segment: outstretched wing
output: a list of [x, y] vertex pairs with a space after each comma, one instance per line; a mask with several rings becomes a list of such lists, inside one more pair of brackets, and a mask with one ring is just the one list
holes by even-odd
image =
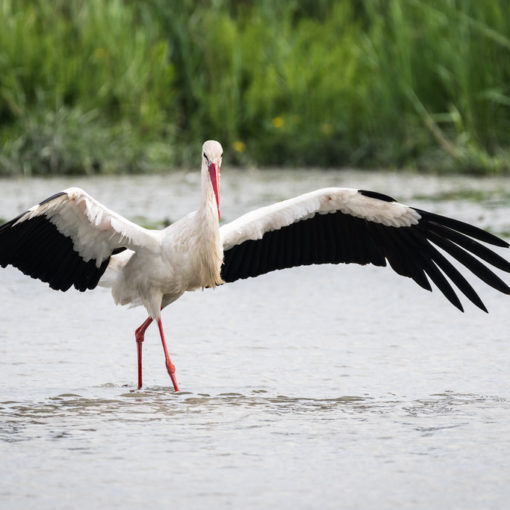
[[502, 247], [510, 246], [505, 241], [483, 230], [463, 222], [404, 205], [385, 195], [376, 192], [344, 188], [326, 188], [253, 211], [220, 228], [224, 250], [224, 264], [220, 273], [225, 282], [261, 275], [270, 271], [302, 265], [329, 263], [352, 263], [385, 266], [387, 261], [398, 274], [411, 278], [424, 289], [431, 290], [429, 277], [452, 304], [463, 311], [462, 305], [451, 284], [452, 283], [478, 307], [486, 311], [484, 304], [467, 280], [437, 248], [449, 254], [490, 286], [506, 294], [510, 294], [510, 288], [481, 261], [510, 273], [510, 263], [478, 241]]
[[73, 284], [80, 292], [95, 287], [108, 264], [111, 255], [128, 248], [135, 251], [142, 248], [156, 252], [159, 248], [159, 235], [157, 231], [146, 230], [108, 209], [85, 192], [78, 188], [70, 188], [48, 198], [0, 227], [0, 264], [3, 268], [11, 264], [30, 276], [49, 283], [52, 288], [63, 291], [68, 290]]

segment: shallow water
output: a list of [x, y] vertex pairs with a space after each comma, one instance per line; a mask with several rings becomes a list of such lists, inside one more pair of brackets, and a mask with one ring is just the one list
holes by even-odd
[[[10, 268], [0, 271], [0, 508], [7, 509], [146, 507], [203, 508], [506, 508], [510, 497], [510, 356], [508, 298], [470, 278], [491, 313], [487, 315], [464, 300], [466, 314], [456, 311], [437, 291], [429, 294], [386, 268], [347, 266], [323, 266], [288, 270], [184, 296], [165, 311], [163, 318], [182, 393], [171, 392], [156, 329], [149, 328], [144, 345], [144, 389], [136, 392], [136, 352], [133, 330], [145, 318], [143, 310], [114, 308], [108, 291], [58, 293]], [[382, 191], [417, 206], [459, 217], [499, 232], [510, 232], [510, 187], [505, 179], [437, 178], [406, 175], [341, 172], [229, 172], [224, 170], [222, 213], [227, 221], [250, 208], [323, 186], [342, 185]], [[0, 217], [8, 218], [62, 188], [76, 183], [125, 216], [149, 223], [175, 219], [190, 210], [198, 198], [196, 173], [180, 172], [171, 176], [1, 181]], [[441, 200], [461, 189], [463, 200]]]

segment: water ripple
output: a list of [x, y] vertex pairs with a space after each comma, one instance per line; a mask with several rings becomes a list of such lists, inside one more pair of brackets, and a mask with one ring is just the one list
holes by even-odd
[[[271, 423], [277, 416], [288, 415], [302, 416], [313, 414], [317, 420], [326, 419], [328, 414], [353, 416], [364, 420], [368, 415], [388, 416], [403, 424], [410, 424], [409, 419], [415, 420], [411, 423], [415, 429], [425, 434], [466, 425], [470, 421], [451, 423], [452, 419], [465, 418], [481, 408], [500, 407], [510, 409], [508, 400], [494, 396], [445, 392], [414, 400], [396, 399], [393, 394], [388, 398], [349, 395], [332, 398], [315, 398], [280, 395], [270, 396], [262, 390], [253, 390], [250, 394], [232, 393], [221, 393], [214, 395], [186, 392], [171, 394], [166, 387], [154, 387], [139, 391], [121, 392], [115, 397], [88, 397], [73, 393], [60, 394], [43, 401], [22, 402], [10, 401], [0, 402], [0, 441], [8, 442], [34, 439], [34, 427], [51, 424], [57, 419], [63, 424], [67, 420], [71, 420], [73, 427], [81, 417], [94, 417], [94, 427], [89, 426], [83, 431], [94, 431], [103, 422], [114, 421], [118, 423], [149, 422], [198, 414], [210, 417], [217, 413], [232, 414], [233, 410], [256, 412], [259, 417], [251, 427], [264, 427], [268, 418]], [[65, 431], [51, 437], [56, 440], [66, 438]], [[23, 434], [28, 427], [30, 432]], [[234, 413], [234, 420], [238, 418]]]

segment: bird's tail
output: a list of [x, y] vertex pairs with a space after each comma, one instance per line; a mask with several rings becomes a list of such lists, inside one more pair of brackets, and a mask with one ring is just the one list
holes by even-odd
[[99, 286], [107, 288], [113, 288], [117, 283], [122, 273], [122, 270], [130, 259], [134, 252], [131, 250], [126, 249], [120, 253], [111, 257], [108, 265], [106, 269], [98, 283]]

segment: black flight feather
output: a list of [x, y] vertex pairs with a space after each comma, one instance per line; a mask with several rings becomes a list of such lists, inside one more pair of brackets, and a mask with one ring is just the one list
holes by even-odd
[[[224, 282], [230, 282], [244, 278], [257, 276], [274, 270], [309, 264], [342, 263], [372, 264], [384, 267], [387, 261], [398, 274], [411, 278], [424, 289], [432, 290], [429, 278], [453, 305], [463, 311], [462, 305], [450, 282], [454, 284], [466, 297], [482, 310], [486, 309], [481, 299], [466, 279], [435, 246], [439, 247], [461, 263], [486, 283], [504, 293], [510, 294], [510, 288], [474, 255], [496, 268], [510, 272], [510, 263], [478, 241], [502, 247], [509, 247], [507, 242], [479, 228], [464, 222], [418, 209], [413, 209], [422, 216], [416, 225], [398, 227], [388, 226], [338, 211], [325, 214], [318, 213], [277, 230], [265, 232], [261, 239], [245, 241], [226, 250], [221, 273]], [[394, 198], [375, 192], [359, 190], [360, 195], [386, 202], [394, 202]]]
[[[104, 260], [98, 268], [95, 260], [84, 261], [80, 255], [74, 250], [72, 240], [59, 232], [57, 228], [44, 214], [18, 222], [24, 214], [0, 226], [0, 264], [3, 268], [10, 264], [20, 269], [23, 273], [48, 283], [52, 289], [66, 291], [73, 285], [80, 291], [95, 288], [100, 278], [106, 269], [110, 258]], [[41, 203], [43, 204], [64, 194], [60, 193]]]

